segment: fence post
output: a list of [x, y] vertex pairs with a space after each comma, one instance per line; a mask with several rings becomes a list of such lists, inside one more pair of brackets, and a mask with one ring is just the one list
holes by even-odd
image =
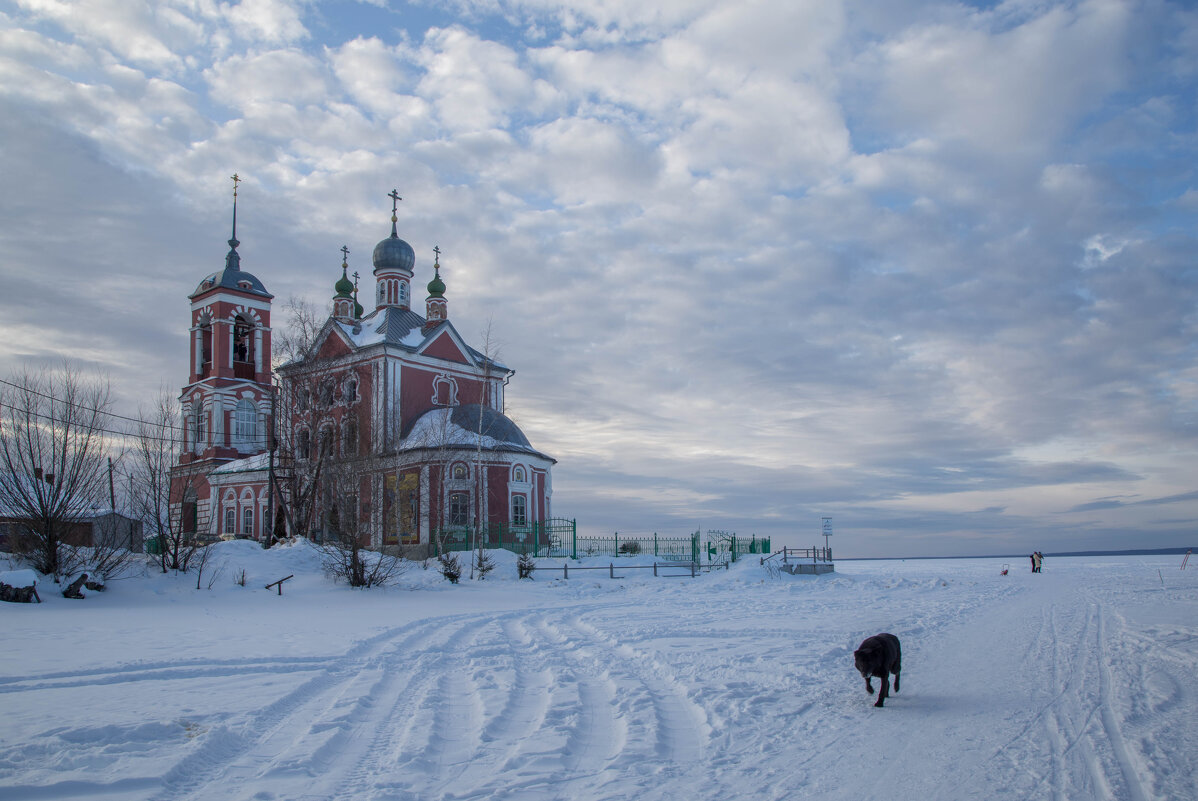
[[563, 564], [563, 577], [564, 579], [568, 579], [568, 562]]
[[609, 563], [609, 577], [613, 579], [614, 579], [614, 563]]
[[656, 560], [653, 565], [654, 574], [654, 578], [658, 576], [657, 565]]
[[658, 542], [658, 537], [657, 532], [654, 532], [654, 555], [656, 559], [659, 555]]
[[618, 530], [614, 534], [614, 538], [615, 546], [614, 555], [619, 555]]
[[577, 560], [577, 537], [576, 520], [575, 523], [572, 527], [572, 553], [571, 558]]

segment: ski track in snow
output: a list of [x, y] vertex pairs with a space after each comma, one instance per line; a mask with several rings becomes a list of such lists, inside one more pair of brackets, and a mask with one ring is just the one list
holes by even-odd
[[[952, 567], [920, 564], [910, 579], [898, 568], [853, 577], [682, 585], [649, 583], [589, 598], [550, 593], [543, 606], [422, 618], [363, 639], [341, 653], [318, 656], [156, 661], [0, 676], [0, 699], [45, 701], [126, 687], [132, 693], [177, 681], [184, 687], [224, 682], [244, 708], [182, 719], [167, 709], [143, 709], [141, 723], [56, 727], [0, 748], [0, 800], [116, 797], [152, 801], [296, 801], [470, 799], [673, 799], [921, 797], [932, 799], [1186, 799], [1198, 796], [1198, 776], [1189, 756], [1198, 748], [1197, 631], [1181, 614], [1157, 622], [1144, 610], [1162, 598], [1192, 614], [1195, 583], [1171, 593], [1122, 576], [1105, 584], [1064, 572], [1000, 582], [985, 574], [945, 580]], [[903, 689], [876, 711], [852, 665], [852, 650], [863, 637], [885, 628], [901, 635], [904, 648]], [[255, 706], [251, 689], [273, 676], [286, 681]]]

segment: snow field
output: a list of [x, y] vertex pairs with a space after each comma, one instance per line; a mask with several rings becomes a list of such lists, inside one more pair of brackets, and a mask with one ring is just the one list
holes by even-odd
[[[842, 562], [832, 575], [769, 578], [754, 559], [695, 579], [654, 579], [649, 570], [627, 571], [615, 582], [597, 570], [578, 578], [517, 582], [513, 556], [496, 552], [497, 568], [486, 581], [451, 586], [431, 569], [412, 568], [393, 589], [357, 591], [330, 582], [307, 545], [264, 551], [246, 542], [220, 545], [227, 566], [248, 571], [245, 588], [224, 577], [197, 592], [194, 577], [154, 575], [119, 582], [83, 601], [68, 601], [43, 584], [45, 605], [0, 608], [5, 647], [0, 669], [0, 799], [284, 799], [300, 801], [409, 799], [727, 799], [836, 798], [1192, 799], [1198, 796], [1192, 755], [1197, 749], [1198, 571], [1179, 571], [1171, 558], [1047, 559], [1044, 573], [999, 576], [1001, 560]], [[852, 664], [852, 651], [864, 636], [886, 630], [903, 639], [903, 689], [876, 710]], [[281, 598], [261, 585], [293, 572]]]

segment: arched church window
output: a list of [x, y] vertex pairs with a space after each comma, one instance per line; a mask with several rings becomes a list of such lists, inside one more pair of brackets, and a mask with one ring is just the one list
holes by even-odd
[[252, 325], [243, 317], [239, 315], [234, 321], [234, 337], [233, 341], [234, 361], [246, 363], [253, 361]]
[[248, 537], [253, 536], [253, 531], [254, 511], [252, 507], [247, 507], [243, 509], [243, 523], [242, 534]]
[[306, 429], [301, 429], [298, 433], [297, 437], [296, 452], [296, 458], [302, 460], [306, 460], [310, 458], [311, 445], [310, 440], [310, 432]]
[[449, 507], [448, 522], [450, 526], [459, 527], [468, 525], [469, 494], [465, 492], [453, 492], [449, 494]]
[[513, 495], [511, 509], [511, 522], [513, 526], [523, 526], [527, 524], [527, 500], [525, 495]]
[[201, 408], [194, 413], [195, 433], [195, 449], [198, 453], [206, 444], [206, 422], [204, 413]]
[[331, 456], [335, 453], [334, 448], [334, 433], [331, 425], [323, 428], [320, 433], [320, 456], [325, 457]]
[[356, 416], [347, 414], [343, 422], [343, 431], [342, 454], [346, 456], [352, 456], [357, 455], [358, 447], [358, 426]]
[[354, 403], [358, 398], [358, 382], [356, 376], [351, 375], [346, 379], [344, 387], [344, 395], [346, 403]]
[[201, 327], [201, 373], [205, 372], [211, 367], [212, 359], [213, 333], [211, 322], [206, 320]]
[[258, 437], [257, 422], [257, 409], [251, 400], [243, 398], [238, 403], [235, 411], [234, 434], [236, 442], [241, 445], [251, 445], [255, 443]]
[[319, 388], [319, 396], [321, 405], [327, 407], [333, 404], [335, 396], [335, 382], [331, 377], [323, 379]]

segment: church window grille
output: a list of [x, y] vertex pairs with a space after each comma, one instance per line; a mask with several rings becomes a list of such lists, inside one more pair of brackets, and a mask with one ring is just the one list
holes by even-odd
[[465, 492], [454, 492], [449, 494], [449, 509], [448, 522], [450, 526], [466, 526], [468, 522], [469, 494]]
[[255, 444], [258, 438], [258, 416], [256, 408], [251, 400], [242, 398], [238, 403], [235, 412], [235, 438], [238, 444], [243, 446]]
[[513, 526], [525, 526], [527, 523], [527, 498], [523, 495], [512, 495], [512, 519], [511, 521]]
[[243, 523], [242, 534], [246, 536], [252, 536], [253, 534], [254, 511], [252, 507], [248, 507], [243, 510]]
[[226, 508], [225, 513], [224, 534], [234, 535], [236, 532], [236, 510], [233, 508]]

